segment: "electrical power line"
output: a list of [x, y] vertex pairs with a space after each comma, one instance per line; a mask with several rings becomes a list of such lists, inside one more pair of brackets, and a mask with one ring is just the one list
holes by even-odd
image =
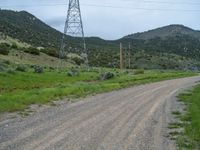
[[150, 8], [136, 7], [128, 7], [118, 6], [106, 5], [102, 5], [88, 4], [81, 4], [84, 6], [100, 7], [108, 8], [112, 8], [125, 9], [140, 10], [147, 10], [156, 11], [154, 10], [163, 11], [179, 11], [183, 12], [181, 11], [194, 12], [200, 12], [200, 8], [199, 10], [195, 9], [197, 10], [187, 9], [168, 9], [154, 8]]
[[[153, 8], [137, 7], [129, 7], [119, 6], [109, 5], [105, 5], [89, 4], [81, 4], [82, 6], [91, 7], [98, 7], [107, 8], [120, 9], [124, 9], [139, 10], [155, 11], [169, 11], [184, 12], [200, 12], [200, 9], [175, 9], [165, 8], [167, 9], [161, 8]], [[43, 7], [54, 6], [52, 7], [57, 6], [66, 6], [69, 4], [43, 4], [39, 5], [5, 5], [1, 6], [1, 8], [5, 8], [18, 7]], [[148, 1], [151, 2], [157, 2], [155, 1]], [[161, 1], [160, 3], [162, 3]], [[200, 3], [199, 4], [200, 6]]]
[[[164, 4], [168, 4], [172, 5], [170, 4], [181, 5], [200, 5], [200, 3], [198, 2], [182, 2], [178, 1], [180, 2], [168, 1], [162, 1], [148, 0], [143, 0], [138, 2], [147, 3]], [[33, 5], [3, 5], [6, 6], [28, 6], [32, 7]], [[41, 6], [51, 6], [58, 5], [56, 4], [48, 4], [50, 5], [46, 4]], [[135, 3], [138, 1], [131, 0], [126, 0], [126, 1]], [[59, 5], [67, 5], [69, 4], [57, 4]], [[36, 6], [37, 6], [39, 5], [34, 5]]]
[[161, 1], [163, 2], [159, 1], [147, 0], [143, 0], [145, 1], [141, 1], [145, 3], [150, 3], [163, 4], [171, 4], [169, 5], [173, 4], [173, 5], [175, 4], [178, 5], [176, 4], [181, 5], [200, 5], [200, 3], [194, 2], [173, 2]]

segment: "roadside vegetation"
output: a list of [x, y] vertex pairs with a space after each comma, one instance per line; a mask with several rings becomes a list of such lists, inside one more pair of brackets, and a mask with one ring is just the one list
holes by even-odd
[[182, 132], [174, 132], [174, 136], [176, 136], [177, 143], [180, 150], [199, 150], [200, 148], [200, 84], [193, 89], [193, 90], [186, 93], [180, 95], [179, 97], [180, 101], [184, 102], [185, 104], [185, 113], [178, 112], [174, 112], [174, 114], [178, 119], [177, 123], [174, 123], [169, 126], [172, 128], [180, 131]]
[[73, 68], [61, 71], [57, 71], [56, 69], [48, 67], [35, 66], [25, 65], [18, 65], [16, 66], [8, 62], [4, 63], [3, 68], [0, 72], [0, 112], [9, 112], [26, 109], [29, 105], [34, 104], [44, 104], [54, 100], [58, 100], [67, 97], [74, 101], [73, 97], [74, 98], [83, 97], [90, 94], [94, 94], [113, 90], [131, 86], [136, 85], [158, 81], [170, 79], [195, 75], [195, 73], [189, 72], [167, 71], [151, 71], [137, 70], [121, 71], [117, 69], [97, 68], [84, 69], [82, 68]]
[[[195, 75], [195, 73], [187, 72], [187, 70], [198, 70], [197, 64], [191, 63], [183, 63], [182, 61], [186, 62], [186, 60], [181, 57], [177, 57], [176, 55], [170, 55], [168, 60], [168, 54], [161, 54], [163, 56], [149, 55], [142, 51], [135, 53], [133, 60], [135, 65], [131, 67], [136, 69], [135, 70], [121, 71], [117, 69], [97, 68], [84, 69], [82, 68], [70, 68], [71, 66], [80, 65], [84, 62], [82, 58], [72, 54], [67, 56], [69, 61], [64, 63], [65, 66], [70, 66], [69, 68], [59, 72], [56, 68], [59, 63], [58, 54], [56, 48], [51, 48], [35, 47], [25, 43], [23, 43], [18, 40], [3, 35], [2, 40], [0, 40], [0, 112], [11, 112], [25, 109], [32, 104], [44, 104], [56, 100], [62, 99], [66, 97], [72, 101], [76, 98], [98, 93], [119, 89], [131, 86], [164, 80]], [[110, 54], [99, 52], [94, 50], [89, 58], [91, 63], [99, 67], [104, 66], [115, 68], [119, 65], [119, 57], [116, 53]], [[147, 69], [156, 69], [166, 69], [185, 70], [183, 71], [147, 71]], [[98, 66], [95, 62], [101, 63]], [[113, 60], [115, 62], [109, 62], [109, 60]], [[110, 65], [101, 65], [105, 63]], [[109, 56], [116, 57], [113, 59]], [[156, 62], [151, 63], [152, 61]], [[102, 55], [102, 57], [98, 56]]]

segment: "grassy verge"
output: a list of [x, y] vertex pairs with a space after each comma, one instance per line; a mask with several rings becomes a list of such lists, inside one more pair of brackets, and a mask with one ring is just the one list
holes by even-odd
[[100, 74], [99, 72], [94, 70], [95, 71], [82, 71], [79, 76], [71, 77], [67, 76], [66, 72], [57, 73], [59, 72], [46, 72], [42, 74], [37, 74], [30, 72], [17, 72], [13, 74], [5, 73], [0, 73], [0, 112], [10, 112], [19, 110], [23, 110], [32, 104], [42, 104], [47, 103], [53, 100], [60, 99], [67, 97], [82, 97], [91, 94], [100, 93], [131, 86], [136, 85], [158, 81], [176, 78], [192, 76], [196, 74], [189, 72], [176, 72], [146, 71], [144, 74], [134, 75], [132, 71], [128, 73], [117, 71], [117, 76], [112, 79], [104, 81], [99, 80], [98, 78]]
[[177, 141], [178, 147], [181, 150], [193, 150], [200, 149], [200, 84], [193, 89], [193, 90], [186, 93], [180, 94], [179, 97], [180, 101], [184, 102], [186, 107], [184, 110], [185, 110], [185, 113], [179, 112], [180, 111], [173, 112], [173, 115], [175, 115], [178, 121], [169, 125], [169, 128], [173, 130], [173, 132], [171, 132], [171, 137]]
[[180, 150], [185, 149], [191, 150], [200, 149], [200, 85], [198, 85], [191, 91], [187, 93], [182, 94], [179, 96], [180, 100], [184, 102], [186, 105], [186, 112], [185, 114], [179, 113], [180, 114], [175, 114], [178, 118], [179, 119], [179, 123], [176, 123], [177, 126], [175, 127], [178, 129], [182, 128], [184, 132], [178, 133], [177, 142]]

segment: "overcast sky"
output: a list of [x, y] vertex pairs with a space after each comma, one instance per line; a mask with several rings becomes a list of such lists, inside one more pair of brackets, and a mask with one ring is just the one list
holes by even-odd
[[[200, 30], [200, 4], [199, 0], [137, 0], [80, 0], [83, 21], [85, 33], [86, 36], [97, 36], [106, 39], [117, 39], [122, 37], [128, 34], [145, 31], [151, 29], [171, 24], [182, 24], [186, 26], [190, 27], [194, 29]], [[0, 7], [4, 9], [21, 10], [25, 10], [31, 13], [37, 17], [51, 26], [63, 32], [64, 24], [66, 18], [67, 10], [67, 5], [56, 5], [59, 4], [68, 4], [68, 0], [0, 0]]]

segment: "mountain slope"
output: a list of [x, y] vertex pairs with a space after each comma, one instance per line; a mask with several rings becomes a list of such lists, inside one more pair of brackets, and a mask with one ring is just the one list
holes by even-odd
[[[36, 17], [29, 13], [25, 11], [19, 11], [21, 12], [6, 10], [0, 10], [0, 29], [4, 34], [30, 44], [34, 46], [51, 47], [59, 48], [61, 43], [62, 33], [51, 27], [40, 20]], [[92, 38], [87, 38], [87, 41], [93, 45], [100, 44], [104, 44], [108, 42], [104, 40], [96, 37], [90, 37]], [[77, 48], [77, 44], [79, 43], [78, 47], [81, 47], [80, 42], [79, 44], [80, 39], [78, 38], [73, 38], [69, 36], [66, 36], [67, 41], [66, 44], [72, 46], [75, 44]]]
[[[141, 33], [132, 34], [118, 40], [114, 41], [103, 40], [103, 39], [96, 37], [90, 37], [86, 38], [86, 41], [88, 50], [90, 65], [95, 66], [106, 66], [119, 67], [119, 43], [121, 42], [126, 47], [130, 42], [132, 46], [132, 67], [136, 68], [167, 69], [182, 69], [193, 68], [197, 66], [198, 62], [192, 60], [195, 59], [200, 60], [200, 32], [181, 25], [171, 25], [168, 26]], [[0, 32], [11, 37], [36, 47], [43, 47], [47, 50], [44, 52], [53, 56], [57, 56], [59, 49], [61, 41], [62, 33], [44, 23], [40, 20], [31, 14], [27, 12], [23, 11], [19, 12], [7, 10], [0, 10]], [[72, 52], [76, 51], [81, 52], [78, 50], [82, 49], [81, 38], [73, 38], [69, 36], [66, 36], [65, 45], [66, 43], [66, 50], [70, 51], [69, 46]], [[171, 58], [172, 54], [176, 61], [175, 63]], [[168, 63], [168, 61], [173, 61], [173, 63]], [[165, 63], [163, 64], [162, 60], [164, 60]]]
[[53, 47], [57, 47], [62, 35], [61, 34], [61, 33], [47, 25], [34, 16], [27, 12], [23, 11], [17, 12], [5, 10], [0, 10], [0, 31], [4, 31], [2, 32], [7, 35], [20, 40], [27, 43], [31, 44], [35, 46]]
[[172, 37], [177, 36], [182, 34], [183, 35], [187, 35], [200, 39], [200, 31], [197, 31], [182, 25], [171, 25], [167, 26], [155, 29], [140, 33], [133, 34], [123, 37], [126, 38], [137, 39], [146, 40], [159, 37], [160, 38]]
[[142, 33], [138, 33], [126, 36], [119, 40], [127, 43], [129, 42], [133, 43], [134, 47], [139, 50], [140, 49], [144, 50], [147, 52], [157, 52], [175, 54], [190, 58], [192, 58], [200, 60], [200, 31], [197, 31], [189, 28], [182, 25], [171, 25], [167, 26], [148, 31]]

